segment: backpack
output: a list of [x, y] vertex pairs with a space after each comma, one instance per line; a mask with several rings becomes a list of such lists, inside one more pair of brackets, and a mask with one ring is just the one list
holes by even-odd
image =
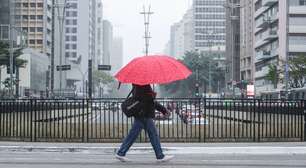
[[130, 98], [131, 93], [132, 93], [134, 89], [134, 87], [128, 95], [126, 99], [122, 102], [121, 107], [122, 111], [127, 117], [131, 117], [138, 113], [141, 109], [140, 100], [139, 101], [136, 97], [132, 96]]

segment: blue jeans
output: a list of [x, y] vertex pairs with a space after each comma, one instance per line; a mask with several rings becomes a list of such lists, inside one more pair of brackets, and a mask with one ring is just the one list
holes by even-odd
[[154, 122], [152, 118], [135, 118], [134, 124], [133, 125], [129, 133], [125, 138], [120, 148], [117, 153], [120, 156], [125, 156], [127, 152], [134, 142], [143, 128], [144, 128], [147, 133], [148, 133], [151, 144], [152, 145], [157, 159], [162, 159], [164, 156], [161, 146], [159, 136], [157, 133], [156, 126], [155, 128]]

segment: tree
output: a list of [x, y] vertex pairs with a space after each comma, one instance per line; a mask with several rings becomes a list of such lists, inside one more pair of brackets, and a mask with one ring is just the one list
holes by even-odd
[[[113, 82], [114, 81], [113, 77], [106, 73], [101, 71], [96, 70], [96, 71], [93, 72], [93, 85], [96, 86], [95, 89], [103, 89], [104, 91], [105, 86], [106, 86]], [[99, 90], [100, 96], [102, 96], [101, 90]]]
[[304, 87], [306, 83], [306, 56], [304, 55], [298, 55], [298, 56], [290, 58], [289, 63], [289, 75], [290, 79], [289, 81], [289, 85], [291, 88], [295, 88]]
[[268, 73], [265, 78], [267, 79], [265, 80], [271, 81], [275, 89], [276, 87], [277, 89], [277, 85], [280, 77], [279, 73], [277, 69], [277, 66], [272, 64], [271, 63], [268, 67], [269, 69]]
[[[23, 48], [17, 48], [19, 49], [15, 49], [13, 53], [13, 70], [15, 74], [16, 72], [16, 78], [13, 80], [15, 81], [14, 84], [16, 88], [16, 91], [18, 91], [19, 85], [19, 68], [24, 67], [26, 66], [27, 62], [26, 60], [18, 58], [22, 53]], [[10, 47], [8, 43], [0, 42], [0, 67], [2, 66], [6, 66], [9, 71], [10, 65]]]
[[217, 65], [218, 62], [211, 58], [217, 55], [212, 56], [211, 54], [205, 53], [200, 54], [195, 51], [190, 51], [185, 53], [185, 55], [181, 61], [193, 72], [191, 76], [188, 79], [179, 81], [169, 84], [165, 85], [161, 85], [161, 89], [164, 95], [162, 96], [171, 97], [186, 97], [188, 94], [191, 97], [198, 96], [199, 92], [207, 92], [208, 85], [209, 81], [209, 66], [210, 68], [212, 89], [214, 92], [218, 90], [218, 83], [224, 83], [224, 70]]

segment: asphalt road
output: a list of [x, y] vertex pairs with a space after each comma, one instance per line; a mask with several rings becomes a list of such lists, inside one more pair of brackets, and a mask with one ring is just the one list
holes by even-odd
[[73, 168], [101, 168], [105, 167], [110, 168], [140, 168], [145, 167], [178, 168], [190, 168], [194, 167], [197, 168], [201, 167], [208, 168], [218, 168], [222, 167], [235, 168], [253, 168], [257, 167], [280, 168], [306, 168], [306, 155], [244, 155], [235, 155], [233, 154], [229, 155], [217, 154], [219, 155], [207, 154], [176, 154], [174, 159], [168, 163], [157, 163], [152, 153], [132, 154], [128, 155], [132, 161], [127, 163], [122, 163], [114, 159], [113, 153], [106, 154], [82, 153], [66, 152], [68, 153], [50, 152], [25, 152], [27, 153], [19, 152], [4, 152], [0, 154], [0, 167], [3, 168]]

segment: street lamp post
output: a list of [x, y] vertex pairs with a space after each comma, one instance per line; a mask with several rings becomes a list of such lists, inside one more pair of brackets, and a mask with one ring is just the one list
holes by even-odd
[[[66, 0], [65, 0], [63, 4], [57, 4], [52, 7], [57, 8], [58, 19], [59, 27], [59, 33], [60, 43], [59, 41], [60, 48], [60, 52], [59, 57], [60, 55], [59, 62], [59, 66], [62, 67], [63, 49], [63, 34], [64, 28], [65, 14], [66, 8], [68, 8], [70, 7], [69, 4], [66, 3]], [[59, 69], [60, 74], [60, 78], [59, 82], [60, 84], [59, 89], [59, 93], [61, 96], [62, 92], [62, 68]], [[61, 7], [62, 9], [62, 14], [61, 11]]]
[[288, 63], [289, 57], [289, 52], [290, 54], [289, 49], [289, 9], [290, 5], [289, 4], [289, 0], [286, 0], [286, 49], [285, 66], [285, 88], [286, 98], [288, 98], [288, 90], [289, 86], [288, 85], [289, 77], [289, 73], [288, 71], [289, 67]]

